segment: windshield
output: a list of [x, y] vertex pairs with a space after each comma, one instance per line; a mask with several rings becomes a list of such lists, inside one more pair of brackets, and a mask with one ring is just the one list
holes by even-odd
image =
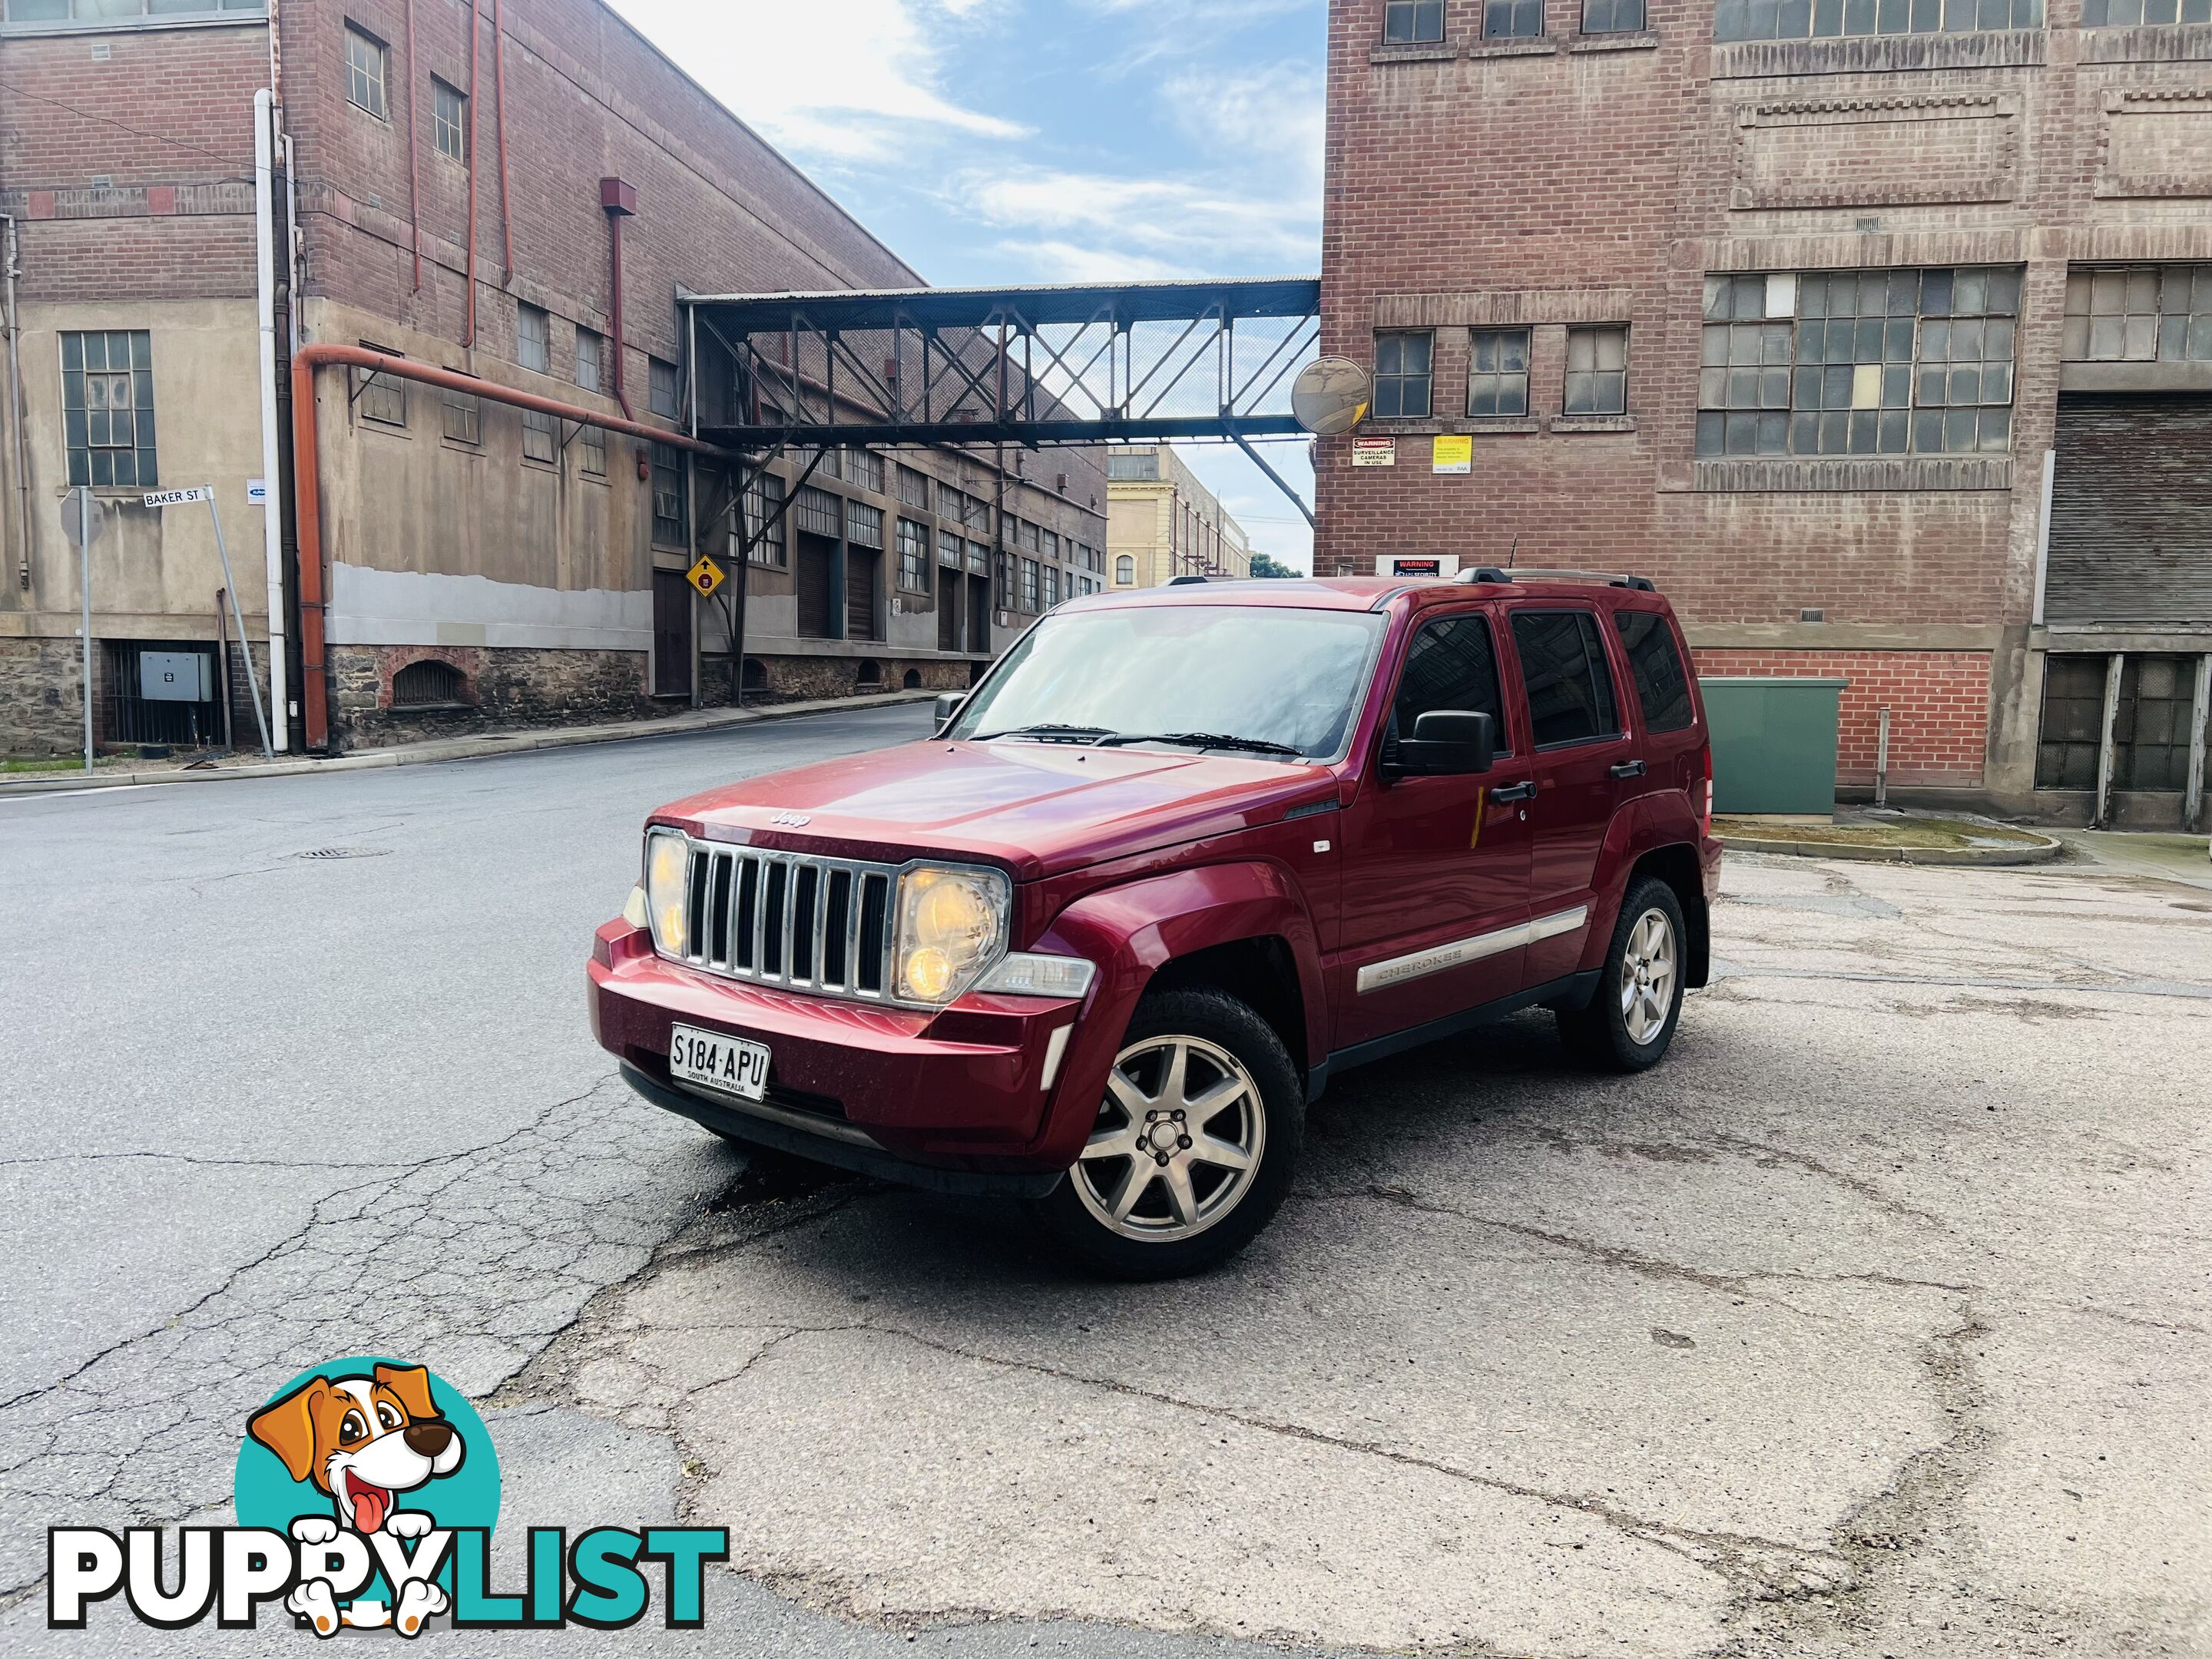
[[1346, 744], [1359, 695], [1384, 628], [1384, 617], [1366, 613], [1255, 606], [1148, 605], [1061, 615], [1042, 622], [1023, 638], [963, 710], [948, 735], [965, 740], [1012, 734], [1074, 741], [1199, 734], [1285, 748], [1309, 759], [1334, 758]]

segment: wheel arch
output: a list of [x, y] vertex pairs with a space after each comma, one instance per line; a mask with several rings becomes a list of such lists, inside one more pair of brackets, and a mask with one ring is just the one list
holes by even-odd
[[1704, 988], [1711, 981], [1711, 917], [1704, 890], [1701, 864], [1693, 848], [1678, 843], [1648, 850], [1638, 859], [1628, 872], [1623, 893], [1647, 877], [1662, 881], [1674, 892], [1685, 919], [1684, 983], [1690, 988]]
[[1278, 1032], [1302, 1078], [1325, 1058], [1328, 1036], [1318, 934], [1297, 887], [1284, 871], [1266, 861], [1253, 860], [1173, 872], [1086, 894], [1064, 908], [1034, 948], [1085, 957], [1100, 964], [1099, 982], [1087, 1003], [1036, 1147], [1038, 1154], [1073, 1161], [1086, 1133], [1121, 1038], [1143, 996], [1157, 986], [1214, 984], [1246, 1000]]

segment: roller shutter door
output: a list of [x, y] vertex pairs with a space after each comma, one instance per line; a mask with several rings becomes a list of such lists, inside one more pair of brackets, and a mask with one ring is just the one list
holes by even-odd
[[2212, 398], [2142, 396], [2062, 397], [2057, 419], [2056, 468], [2046, 592], [2046, 617], [2051, 623], [2212, 623]]

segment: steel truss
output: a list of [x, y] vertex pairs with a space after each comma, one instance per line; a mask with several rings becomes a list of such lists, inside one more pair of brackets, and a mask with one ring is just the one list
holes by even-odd
[[1047, 445], [1211, 439], [1235, 442], [1299, 432], [1290, 410], [1290, 386], [1316, 350], [1321, 325], [1318, 278], [1116, 285], [681, 297], [690, 311], [697, 347], [697, 436], [736, 452], [850, 442], [895, 445]]

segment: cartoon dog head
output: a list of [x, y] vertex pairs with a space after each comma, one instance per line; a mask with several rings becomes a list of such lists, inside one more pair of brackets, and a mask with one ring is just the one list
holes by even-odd
[[459, 1469], [466, 1449], [460, 1433], [436, 1411], [427, 1370], [377, 1364], [371, 1377], [313, 1378], [252, 1417], [250, 1435], [282, 1460], [294, 1481], [308, 1480], [333, 1499], [339, 1522], [365, 1534], [381, 1529], [395, 1505], [395, 1497]]

